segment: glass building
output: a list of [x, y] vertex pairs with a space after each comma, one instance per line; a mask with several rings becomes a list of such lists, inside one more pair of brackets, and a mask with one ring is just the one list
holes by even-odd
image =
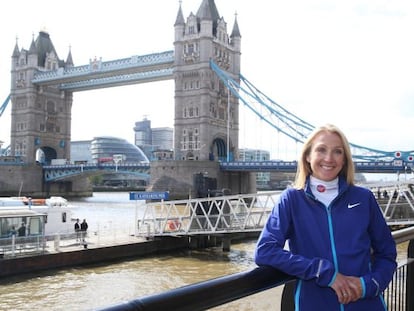
[[[170, 154], [173, 152], [173, 128], [165, 127], [151, 128], [151, 121], [144, 117], [144, 119], [135, 123], [134, 131], [135, 135], [135, 145], [137, 146], [144, 152], [148, 159], [152, 160], [169, 159]], [[166, 157], [161, 156], [163, 153], [168, 154]]]
[[91, 144], [91, 140], [87, 140], [83, 141], [71, 141], [71, 155], [70, 159], [72, 163], [92, 163], [92, 158], [90, 148]]
[[152, 145], [156, 146], [158, 148], [156, 149], [167, 150], [173, 150], [173, 129], [168, 127], [161, 127], [157, 128], [152, 128]]
[[146, 118], [142, 119], [144, 120], [135, 123], [134, 131], [135, 133], [135, 145], [137, 146], [141, 146], [152, 145], [152, 138], [151, 121]]
[[95, 137], [92, 141], [90, 147], [92, 161], [96, 163], [111, 162], [114, 160], [114, 154], [118, 158], [122, 158], [122, 163], [138, 163], [149, 162], [147, 157], [142, 150], [133, 144], [130, 143], [124, 139], [112, 137]]
[[[240, 149], [239, 152], [239, 157], [240, 161], [266, 161], [270, 160], [270, 152], [265, 150], [255, 149]], [[257, 172], [256, 175], [256, 184], [258, 189], [260, 190], [264, 189], [268, 189], [270, 184], [270, 172]]]

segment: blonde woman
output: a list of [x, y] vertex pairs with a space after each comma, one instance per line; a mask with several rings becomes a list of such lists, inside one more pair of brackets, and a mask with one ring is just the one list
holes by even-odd
[[255, 264], [271, 266], [297, 278], [294, 298], [295, 310], [300, 311], [341, 310], [354, 311], [377, 310], [387, 310], [382, 293], [389, 283], [396, 268], [396, 245], [374, 196], [370, 190], [354, 185], [354, 167], [349, 144], [344, 134], [335, 126], [329, 124], [318, 128], [310, 135], [304, 144], [299, 162], [294, 187], [285, 190], [274, 208], [259, 238], [255, 252]]

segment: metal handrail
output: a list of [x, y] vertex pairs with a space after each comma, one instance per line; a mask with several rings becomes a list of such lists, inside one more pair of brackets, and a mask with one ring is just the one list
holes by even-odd
[[[214, 307], [278, 286], [283, 285], [295, 279], [295, 278], [270, 267], [261, 266], [249, 271], [225, 276], [181, 287], [157, 294], [136, 299], [126, 302], [101, 309], [101, 311], [117, 311], [142, 310], [151, 311], [166, 310], [175, 311], [173, 310], [188, 311], [205, 310]], [[414, 240], [414, 227], [394, 231], [392, 234], [397, 244]]]
[[173, 310], [187, 311], [204, 310], [214, 307], [275, 287], [285, 284], [294, 278], [271, 267], [261, 266], [249, 271], [230, 275], [170, 290], [159, 294], [136, 299], [106, 308], [101, 310], [109, 311], [146, 310], [146, 311]]

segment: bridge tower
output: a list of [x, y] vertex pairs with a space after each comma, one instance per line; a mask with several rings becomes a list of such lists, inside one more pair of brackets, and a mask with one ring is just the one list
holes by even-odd
[[11, 154], [21, 156], [26, 163], [34, 163], [38, 161], [46, 161], [46, 163], [55, 158], [61, 158], [70, 159], [71, 110], [73, 97], [71, 92], [59, 90], [58, 85], [42, 86], [37, 86], [31, 83], [36, 71], [62, 70], [67, 67], [74, 66], [70, 50], [66, 62], [59, 59], [49, 35], [46, 31], [40, 31], [36, 41], [33, 37], [29, 50], [23, 49], [19, 50], [17, 41], [12, 55], [11, 84], [12, 119], [11, 126]]
[[236, 17], [231, 34], [227, 33], [227, 23], [219, 14], [214, 0], [203, 0], [196, 14], [191, 13], [185, 22], [182, 9], [180, 5], [174, 27], [175, 31], [174, 49], [175, 53], [174, 67], [175, 95], [174, 151], [176, 160], [231, 160], [237, 158], [239, 123], [239, 106], [238, 99], [230, 94], [228, 90], [210, 68], [209, 62], [212, 58], [220, 67], [228, 72], [235, 81], [239, 82], [241, 46], [241, 37]]

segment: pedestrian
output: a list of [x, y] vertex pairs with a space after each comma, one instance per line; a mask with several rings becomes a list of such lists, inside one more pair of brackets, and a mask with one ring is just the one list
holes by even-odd
[[80, 230], [81, 230], [79, 222], [79, 219], [76, 219], [76, 223], [74, 225], [74, 230], [76, 234], [76, 241], [80, 241], [80, 237], [81, 233]]
[[83, 218], [83, 222], [80, 224], [80, 228], [82, 236], [82, 241], [85, 242], [85, 238], [87, 233], [88, 225], [85, 218], [84, 220]]
[[24, 221], [19, 228], [18, 231], [18, 236], [25, 236], [26, 234], [26, 227]]
[[271, 266], [297, 278], [294, 297], [295, 311], [315, 310], [387, 310], [382, 295], [392, 278], [396, 267], [396, 245], [373, 193], [368, 189], [354, 185], [354, 168], [349, 144], [346, 137], [338, 127], [328, 124], [317, 129], [312, 133], [304, 144], [299, 162], [294, 186], [283, 191], [277, 203], [272, 210], [259, 238], [255, 251], [255, 261], [257, 265]]

